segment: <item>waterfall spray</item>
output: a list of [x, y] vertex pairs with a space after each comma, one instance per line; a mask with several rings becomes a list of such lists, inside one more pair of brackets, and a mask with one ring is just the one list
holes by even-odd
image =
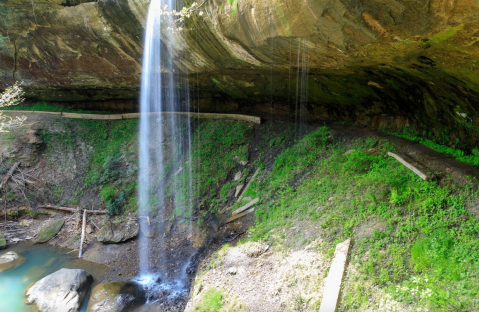
[[[139, 242], [139, 262], [140, 274], [139, 281], [149, 288], [160, 287], [162, 292], [166, 289], [182, 292], [185, 288], [186, 278], [184, 271], [186, 266], [175, 274], [169, 274], [162, 269], [172, 262], [165, 238], [165, 228], [170, 220], [171, 215], [186, 220], [190, 219], [193, 203], [193, 173], [191, 148], [192, 140], [191, 116], [186, 117], [171, 113], [181, 110], [190, 111], [190, 97], [188, 81], [175, 74], [176, 69], [172, 57], [162, 42], [162, 35], [166, 35], [168, 26], [172, 24], [174, 16], [161, 14], [161, 10], [174, 7], [175, 3], [171, 0], [151, 0], [145, 32], [140, 104], [139, 173], [138, 192], [141, 236]], [[154, 243], [145, 233], [164, 241]], [[163, 226], [157, 227], [152, 226], [153, 221]], [[187, 231], [186, 235], [191, 234], [191, 225]]]

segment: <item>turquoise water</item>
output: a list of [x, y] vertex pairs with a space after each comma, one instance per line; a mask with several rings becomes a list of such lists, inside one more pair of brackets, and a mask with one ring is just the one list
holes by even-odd
[[[27, 259], [23, 264], [16, 268], [0, 273], [0, 312], [7, 312], [37, 311], [34, 306], [29, 306], [24, 303], [25, 298], [24, 293], [29, 285], [54, 272], [62, 268], [71, 268], [84, 269], [94, 276], [94, 284], [99, 281], [104, 273], [110, 269], [107, 266], [78, 259], [78, 251], [67, 254], [70, 250], [56, 248], [49, 245], [18, 244], [1, 251], [0, 255], [8, 251], [14, 251]], [[87, 303], [86, 299], [80, 311], [86, 311]]]

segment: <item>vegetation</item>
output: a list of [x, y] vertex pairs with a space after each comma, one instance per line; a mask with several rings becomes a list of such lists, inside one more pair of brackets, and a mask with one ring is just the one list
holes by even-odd
[[[108, 209], [110, 214], [119, 214], [125, 209], [136, 209], [136, 193], [137, 167], [135, 159], [137, 159], [137, 147], [136, 136], [138, 125], [138, 120], [99, 121], [89, 120], [61, 120], [53, 124], [61, 130], [54, 131], [50, 130], [43, 130], [41, 134], [47, 145], [46, 154], [54, 166], [70, 166], [70, 159], [66, 159], [60, 155], [77, 154], [81, 159], [78, 164], [82, 181], [72, 197], [80, 197], [89, 190], [99, 189], [99, 194], [102, 199], [104, 208]], [[56, 202], [62, 202], [65, 191], [63, 186], [59, 185], [51, 187]]]
[[[174, 188], [171, 184], [176, 182], [176, 205], [187, 207], [174, 211], [175, 216], [181, 216], [188, 219], [192, 212], [192, 207], [188, 200], [190, 185], [186, 182], [190, 174], [193, 182], [191, 195], [195, 203], [200, 201], [201, 209], [205, 208], [204, 215], [215, 212], [226, 203], [228, 194], [241, 180], [224, 184], [228, 176], [233, 174], [233, 169], [237, 167], [241, 161], [247, 161], [248, 151], [248, 144], [254, 134], [251, 123], [223, 120], [202, 120], [194, 134], [191, 147], [191, 162], [175, 177], [169, 179], [169, 189]], [[202, 224], [202, 217], [198, 222]], [[189, 171], [189, 165], [193, 170]]]
[[223, 300], [223, 296], [221, 292], [213, 288], [205, 292], [204, 296], [201, 302], [195, 306], [195, 311], [208, 312], [216, 312], [220, 310], [223, 306], [224, 305]]
[[412, 134], [407, 132], [401, 133], [393, 132], [391, 134], [414, 141], [422, 144], [438, 152], [445, 154], [458, 160], [475, 166], [479, 166], [479, 149], [475, 148], [473, 149], [471, 154], [467, 154], [465, 151], [440, 144], [432, 140]]
[[[250, 240], [278, 240], [278, 229], [290, 227], [299, 220], [309, 220], [321, 227], [331, 246], [351, 236], [355, 242], [350, 266], [357, 268], [357, 273], [348, 276], [342, 301], [342, 308], [362, 311], [371, 304], [375, 289], [380, 289], [392, 299], [405, 304], [413, 304], [437, 311], [471, 311], [479, 308], [478, 293], [479, 242], [477, 238], [479, 224], [472, 213], [467, 209], [477, 196], [477, 183], [473, 181], [466, 185], [456, 185], [447, 177], [439, 182], [425, 182], [392, 158], [386, 156], [384, 152], [395, 149], [388, 141], [372, 138], [357, 140], [348, 148], [330, 141], [331, 134], [328, 128], [322, 127], [304, 137], [277, 157], [271, 169], [253, 183], [250, 191], [264, 200], [261, 208], [256, 210], [257, 219], [254, 227], [250, 231]], [[346, 149], [355, 149], [346, 156]]]

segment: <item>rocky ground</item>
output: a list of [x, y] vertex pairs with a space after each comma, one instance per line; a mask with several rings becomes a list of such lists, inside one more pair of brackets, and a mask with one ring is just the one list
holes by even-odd
[[[162, 291], [150, 294], [150, 302], [143, 311], [163, 309], [181, 312], [186, 305], [188, 311], [201, 310], [214, 298], [221, 297], [223, 310], [242, 311], [316, 311], [321, 301], [323, 284], [332, 255], [329, 249], [334, 237], [312, 221], [297, 221], [272, 231], [268, 242], [244, 242], [251, 234], [248, 230], [255, 220], [255, 213], [226, 224], [232, 209], [255, 198], [240, 201], [241, 195], [235, 191], [240, 184], [243, 192], [251, 180], [260, 181], [266, 180], [279, 152], [285, 147], [288, 140], [282, 132], [277, 132], [283, 125], [268, 122], [253, 128], [254, 133], [248, 145], [248, 162], [236, 165], [216, 189], [220, 194], [224, 184], [230, 187], [215, 216], [205, 218], [203, 226], [193, 221], [191, 228], [182, 222], [170, 221], [169, 216], [147, 219], [131, 211], [115, 216], [100, 214], [87, 214], [86, 232], [82, 258], [106, 265], [110, 268], [100, 282], [125, 282], [139, 277], [138, 255], [142, 250], [138, 237], [146, 237], [150, 245], [148, 257], [151, 272], [164, 274], [160, 279], [167, 281], [180, 277], [186, 271], [188, 278], [193, 278], [194, 282], [191, 287], [191, 299], [186, 295], [162, 305]], [[5, 204], [6, 222], [0, 222], [0, 232], [4, 232], [8, 245], [23, 241], [35, 241], [42, 228], [53, 220], [65, 220], [61, 230], [46, 242], [52, 245], [69, 248], [77, 255], [80, 244], [82, 220], [75, 212], [41, 208], [42, 204], [54, 204], [75, 209], [79, 203], [68, 199], [82, 193], [81, 202], [89, 201], [96, 210], [105, 210], [95, 185], [81, 190], [81, 177], [86, 175], [89, 145], [81, 142], [73, 143], [73, 149], [56, 145], [54, 151], [48, 149], [39, 133], [54, 133], [58, 131], [68, 131], [73, 136], [75, 128], [70, 123], [67, 128], [50, 117], [32, 117], [28, 128], [15, 136], [3, 136], [2, 151], [4, 158], [12, 161], [3, 163], [1, 179], [5, 175], [13, 160], [21, 160], [23, 164], [8, 183], [10, 194]], [[439, 183], [444, 176], [460, 184], [469, 182], [466, 177], [479, 177], [477, 168], [452, 159], [414, 142], [360, 127], [331, 125], [332, 133], [329, 139], [347, 146], [356, 139], [367, 138], [386, 139], [394, 144], [399, 151], [436, 176]], [[384, 230], [386, 224], [372, 220], [358, 227], [354, 234], [359, 238], [371, 236], [375, 230]], [[399, 310], [408, 309], [377, 289], [374, 294], [384, 311], [394, 306]], [[353, 258], [346, 277], [353, 279], [360, 260]], [[199, 213], [192, 216], [196, 222], [201, 214], [207, 215], [208, 208], [200, 207]], [[292, 182], [293, 187], [303, 176], [297, 175]], [[165, 227], [162, 235], [151, 234]], [[258, 167], [266, 168], [255, 176]], [[329, 200], [332, 206], [336, 200], [332, 197]], [[123, 151], [123, 162], [128, 153]], [[262, 164], [255, 162], [261, 156]], [[317, 128], [313, 124], [309, 129]]]

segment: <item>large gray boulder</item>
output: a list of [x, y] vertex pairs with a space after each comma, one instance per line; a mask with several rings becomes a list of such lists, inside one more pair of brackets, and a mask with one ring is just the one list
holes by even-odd
[[123, 222], [116, 224], [113, 222], [107, 222], [100, 230], [97, 235], [97, 240], [106, 244], [111, 243], [118, 243], [126, 241], [137, 236], [139, 231], [139, 227], [138, 223], [133, 221]]
[[133, 282], [110, 282], [97, 285], [93, 288], [89, 302], [87, 312], [108, 312], [113, 311], [118, 312], [129, 311], [137, 308], [146, 302], [146, 294], [141, 284]]
[[56, 219], [58, 220], [53, 220], [49, 222], [45, 225], [43, 226], [38, 235], [36, 241], [38, 243], [43, 243], [47, 242], [54, 237], [55, 237], [62, 227], [64, 223], [64, 219]]
[[44, 312], [74, 312], [79, 311], [81, 305], [86, 297], [93, 282], [93, 278], [91, 274], [81, 269], [64, 269], [64, 268], [45, 277], [32, 285], [27, 291], [26, 296], [26, 302], [29, 304], [35, 304], [38, 310]]
[[10, 251], [0, 255], [0, 272], [17, 267], [24, 263], [26, 259], [22, 257], [15, 252], [14, 251]]

